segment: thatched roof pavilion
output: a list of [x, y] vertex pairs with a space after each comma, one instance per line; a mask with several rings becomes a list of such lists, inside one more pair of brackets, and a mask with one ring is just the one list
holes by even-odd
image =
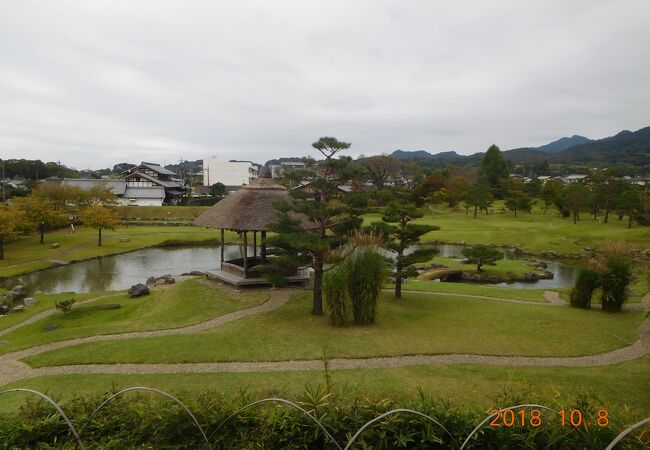
[[[273, 203], [281, 200], [292, 201], [286, 188], [278, 184], [270, 178], [270, 171], [260, 170], [260, 178], [232, 193], [201, 214], [193, 223], [197, 226], [220, 229], [221, 235], [221, 270], [210, 270], [206, 272], [209, 276], [228, 282], [237, 286], [247, 284], [269, 284], [256, 269], [257, 264], [267, 264], [266, 243], [266, 234], [269, 224], [277, 219], [277, 210], [273, 208]], [[241, 233], [243, 238], [243, 257], [224, 261], [224, 230], [229, 230]], [[290, 274], [285, 278], [292, 282], [303, 282], [308, 280], [304, 274]], [[253, 254], [251, 258], [248, 254], [248, 232], [253, 232]], [[260, 255], [258, 258], [257, 233], [260, 232]]]

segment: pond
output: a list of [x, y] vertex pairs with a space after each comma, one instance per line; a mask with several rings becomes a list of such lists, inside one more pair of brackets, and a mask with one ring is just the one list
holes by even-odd
[[[220, 263], [220, 250], [218, 246], [196, 246], [188, 247], [150, 248], [123, 254], [73, 263], [65, 266], [55, 267], [7, 279], [0, 281], [0, 287], [10, 289], [19, 284], [25, 285], [30, 293], [38, 290], [51, 293], [68, 292], [82, 293], [96, 291], [128, 289], [132, 285], [145, 282], [148, 277], [168, 274], [177, 275], [184, 272], [201, 271], [218, 268]], [[519, 288], [550, 289], [566, 287], [574, 284], [578, 267], [557, 262], [548, 262], [548, 270], [554, 273], [554, 279], [528, 283], [519, 282], [508, 284], [504, 283], [496, 286]], [[462, 247], [448, 244], [437, 245], [440, 251], [439, 255], [447, 257], [462, 257]], [[241, 256], [242, 247], [238, 245], [226, 245], [224, 249], [226, 260]], [[254, 251], [249, 246], [248, 255]]]
[[[9, 289], [20, 283], [32, 292], [38, 290], [51, 293], [68, 292], [82, 293], [95, 291], [128, 289], [132, 285], [145, 282], [148, 277], [169, 274], [177, 275], [184, 272], [201, 271], [218, 268], [220, 263], [220, 246], [197, 246], [187, 247], [150, 248], [122, 254], [72, 263], [65, 266], [61, 266], [6, 279], [0, 282], [0, 286]], [[237, 245], [226, 245], [224, 249], [225, 259], [231, 259], [239, 256], [241, 247]], [[252, 255], [252, 246], [250, 246], [247, 254]]]

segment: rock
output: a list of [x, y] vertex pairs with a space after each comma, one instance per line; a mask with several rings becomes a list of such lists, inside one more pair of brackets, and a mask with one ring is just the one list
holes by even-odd
[[146, 282], [146, 285], [151, 285], [155, 284], [156, 280], [156, 278], [154, 277], [149, 277]]
[[56, 249], [60, 247], [61, 244], [59, 243], [53, 243], [49, 246], [53, 249]]
[[7, 305], [3, 303], [1, 304], [0, 305], [0, 315], [3, 315], [8, 313], [10, 309], [11, 308]]
[[134, 285], [130, 288], [128, 292], [128, 296], [131, 298], [147, 295], [149, 294], [149, 288], [145, 285], [140, 283], [135, 285]]
[[198, 271], [189, 271], [191, 272], [186, 272], [181, 274], [181, 276], [204, 276], [205, 274], [204, 272]]
[[472, 274], [471, 274], [468, 272], [462, 272], [461, 276], [461, 280], [467, 281], [471, 281], [472, 279]]
[[530, 266], [536, 268], [541, 269], [545, 269], [549, 266], [544, 262], [542, 261], [534, 261], [534, 262], [530, 264]]
[[10, 309], [9, 313], [15, 313], [24, 312], [24, 305], [17, 305]]
[[473, 274], [475, 275], [471, 275], [471, 281], [479, 282], [483, 281], [483, 280], [482, 276], [478, 274]]
[[14, 302], [20, 300], [22, 300], [26, 295], [26, 291], [23, 285], [16, 285], [12, 290], [4, 294], [3, 295], [3, 299], [11, 301], [9, 302]]
[[498, 276], [488, 276], [486, 279], [486, 281], [490, 283], [495, 284], [503, 283], [505, 280]]
[[43, 331], [48, 332], [55, 330], [60, 326], [56, 323], [51, 323], [44, 326], [42, 327]]
[[119, 242], [128, 242], [130, 241], [130, 237], [126, 236], [124, 236], [119, 238]]
[[28, 297], [24, 299], [23, 302], [25, 306], [32, 306], [36, 304], [37, 302], [38, 301], [34, 298], [32, 297]]

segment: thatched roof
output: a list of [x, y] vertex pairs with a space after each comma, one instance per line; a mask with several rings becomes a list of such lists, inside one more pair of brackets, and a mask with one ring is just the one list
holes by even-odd
[[237, 191], [233, 192], [204, 212], [192, 223], [197, 226], [242, 231], [266, 231], [268, 224], [275, 221], [277, 212], [273, 207], [273, 202], [280, 200], [291, 201], [291, 197], [285, 188], [268, 178], [258, 178], [249, 185], [243, 187]]

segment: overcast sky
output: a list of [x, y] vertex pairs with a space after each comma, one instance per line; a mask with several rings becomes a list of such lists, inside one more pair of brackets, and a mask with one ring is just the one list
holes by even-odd
[[186, 0], [62, 1], [0, 0], [0, 158], [25, 158], [58, 161], [78, 169], [108, 167], [120, 162], [153, 161], [171, 163], [215, 155], [227, 159], [251, 159], [258, 162], [281, 156], [317, 155], [310, 145], [321, 136], [333, 136], [352, 143], [349, 155], [389, 153], [396, 149], [437, 151], [454, 150], [465, 155], [485, 150], [493, 142], [503, 149], [544, 144], [563, 136], [579, 134], [595, 139], [650, 125], [650, 4], [649, 0], [431, 1], [190, 1]]

